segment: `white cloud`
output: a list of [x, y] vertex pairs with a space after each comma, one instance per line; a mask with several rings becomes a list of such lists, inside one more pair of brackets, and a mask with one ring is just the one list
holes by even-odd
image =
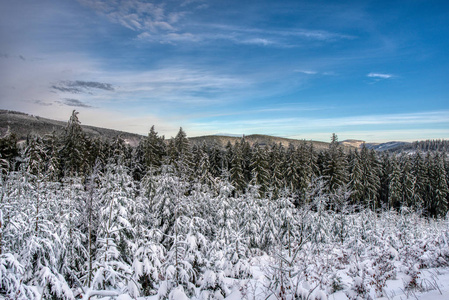
[[138, 39], [149, 42], [157, 43], [196, 42], [212, 42], [218, 40], [228, 41], [239, 44], [282, 47], [292, 47], [300, 43], [294, 39], [314, 41], [332, 41], [344, 39], [353, 39], [354, 37], [338, 33], [321, 30], [314, 30], [301, 28], [289, 30], [270, 30], [251, 27], [242, 27], [226, 24], [209, 24], [198, 22], [196, 18], [186, 18], [201, 8], [193, 5], [195, 1], [188, 1], [177, 5], [162, 3], [158, 4], [145, 2], [138, 0], [129, 0], [125, 2], [117, 2], [102, 0], [78, 0], [84, 5], [105, 16], [112, 22], [137, 32]]
[[119, 24], [134, 31], [145, 32], [147, 31], [155, 33], [176, 31], [175, 25], [181, 18], [185, 14], [181, 11], [167, 12], [164, 4], [156, 4], [135, 0], [129, 0], [118, 4], [112, 1], [96, 0], [79, 0], [80, 3], [92, 9], [98, 13], [106, 16], [111, 22]]
[[318, 72], [310, 70], [294, 70], [294, 72], [298, 73], [302, 73], [308, 75], [314, 75], [318, 73]]
[[370, 72], [372, 73], [368, 73], [367, 76], [368, 77], [372, 78], [387, 79], [394, 77], [395, 76], [391, 74], [381, 73], [376, 73]]
[[264, 38], [251, 38], [249, 39], [240, 41], [242, 42], [240, 43], [246, 44], [261, 45], [265, 46], [273, 44], [275, 44], [275, 42], [269, 40]]

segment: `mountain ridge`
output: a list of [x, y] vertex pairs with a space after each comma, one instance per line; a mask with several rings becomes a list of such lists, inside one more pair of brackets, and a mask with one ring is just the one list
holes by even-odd
[[[44, 136], [53, 132], [59, 133], [63, 132], [67, 122], [50, 119], [32, 115], [22, 112], [0, 109], [0, 136], [4, 136], [9, 131], [13, 132], [17, 136], [19, 140], [24, 140], [30, 135], [37, 134], [35, 135]], [[297, 146], [305, 140], [300, 140], [257, 134], [236, 136], [224, 135], [210, 135], [194, 137], [188, 137], [192, 144], [196, 145], [207, 144], [216, 144], [225, 147], [228, 142], [234, 144], [244, 139], [251, 144], [258, 144], [264, 146], [281, 143], [284, 147], [288, 147], [290, 143]], [[137, 134], [105, 128], [81, 124], [82, 129], [88, 136], [95, 137], [102, 139], [113, 139], [119, 136], [132, 146], [136, 147], [144, 135]], [[316, 149], [326, 149], [330, 143], [318, 141], [306, 141], [311, 142]]]
[[[0, 109], [0, 137], [4, 137], [9, 130], [17, 136], [18, 140], [25, 140], [30, 135], [36, 135], [43, 136], [54, 133], [61, 134], [65, 129], [67, 122], [41, 117], [17, 111]], [[198, 146], [203, 144], [210, 145], [215, 144], [224, 147], [229, 143], [234, 144], [241, 141], [243, 139], [252, 145], [257, 143], [262, 146], [268, 146], [274, 144], [282, 144], [282, 146], [287, 147], [291, 144], [297, 146], [304, 142], [308, 143], [312, 143], [315, 149], [325, 149], [329, 146], [329, 142], [309, 140], [302, 140], [271, 136], [261, 134], [241, 135], [237, 135], [221, 133], [222, 134], [209, 135], [192, 137], [188, 137], [192, 144]], [[418, 147], [424, 147], [417, 145], [427, 141], [406, 142], [396, 141], [391, 141], [384, 143], [370, 143], [362, 140], [348, 139], [340, 142], [346, 152], [352, 149], [359, 149], [364, 145], [369, 149], [381, 152], [386, 151], [393, 152], [410, 151]], [[118, 137], [122, 138], [129, 145], [136, 147], [144, 136], [139, 134], [116, 130], [112, 129], [81, 124], [82, 129], [88, 136], [105, 140], [112, 140]], [[448, 140], [441, 140], [443, 145], [436, 147], [439, 149], [447, 149]]]

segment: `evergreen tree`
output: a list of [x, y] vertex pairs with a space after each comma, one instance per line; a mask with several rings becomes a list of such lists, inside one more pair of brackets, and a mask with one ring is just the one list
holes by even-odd
[[379, 170], [380, 175], [379, 178], [380, 182], [379, 193], [379, 198], [380, 206], [383, 207], [389, 207], [389, 193], [390, 175], [392, 172], [392, 168], [391, 159], [388, 154], [387, 152], [383, 152], [380, 159]]
[[173, 141], [173, 145], [175, 152], [175, 160], [174, 162], [177, 170], [181, 176], [191, 177], [193, 173], [193, 160], [190, 143], [185, 133], [181, 127], [179, 131]]
[[411, 173], [415, 180], [414, 193], [415, 200], [414, 206], [419, 209], [423, 208], [423, 203], [429, 201], [425, 200], [428, 197], [427, 192], [427, 188], [429, 185], [429, 179], [424, 160], [421, 153], [418, 151], [413, 157], [411, 169]]
[[327, 191], [331, 192], [336, 191], [340, 187], [345, 184], [348, 177], [347, 175], [346, 160], [343, 151], [342, 147], [339, 145], [337, 136], [333, 133], [329, 148], [325, 154], [325, 158], [323, 172], [323, 177], [325, 181]]
[[246, 184], [243, 171], [243, 162], [242, 151], [240, 143], [237, 142], [234, 146], [233, 156], [230, 162], [230, 171], [229, 169], [230, 176], [230, 180], [232, 185], [238, 193], [241, 193], [245, 191], [246, 185]]
[[210, 167], [209, 157], [206, 151], [206, 147], [204, 144], [201, 146], [194, 146], [193, 149], [193, 178], [195, 182], [209, 186], [213, 185], [214, 181], [212, 176], [209, 171]]
[[143, 145], [143, 149], [144, 159], [145, 163], [148, 168], [157, 168], [161, 166], [164, 157], [166, 152], [165, 147], [164, 137], [159, 137], [158, 134], [155, 130], [154, 126], [152, 126], [149, 133], [147, 137], [143, 139], [142, 143]]
[[292, 193], [297, 191], [299, 189], [299, 185], [300, 179], [298, 169], [298, 160], [297, 155], [298, 157], [297, 150], [293, 144], [289, 144], [289, 146], [286, 153], [286, 163], [285, 178], [287, 186]]
[[281, 189], [285, 186], [284, 174], [283, 174], [285, 158], [285, 150], [281, 143], [272, 145], [269, 153], [270, 183], [270, 187], [273, 191], [273, 198], [277, 198]]
[[388, 189], [389, 193], [388, 201], [390, 209], [391, 208], [399, 208], [402, 204], [402, 194], [403, 190], [402, 183], [402, 178], [401, 173], [400, 166], [396, 158], [392, 157], [391, 168], [392, 166], [392, 171], [389, 176], [389, 185]]
[[308, 187], [312, 181], [316, 168], [317, 170], [315, 155], [312, 143], [308, 146], [305, 141], [306, 140], [302, 141], [297, 150], [297, 189], [300, 196], [302, 202], [304, 203], [306, 199], [306, 192]]
[[92, 282], [92, 288], [105, 290], [115, 288], [124, 290], [128, 285], [132, 273], [131, 266], [133, 256], [131, 252], [134, 236], [134, 231], [129, 220], [132, 209], [134, 205], [134, 185], [126, 167], [120, 164], [109, 163], [106, 167], [105, 173], [99, 177], [100, 183], [100, 187], [99, 200], [102, 206], [99, 215], [99, 227], [97, 233], [96, 257], [93, 263], [94, 276]]
[[215, 143], [214, 144], [208, 147], [208, 152], [210, 167], [209, 171], [211, 175], [215, 178], [216, 178], [220, 177], [222, 169], [223, 162], [222, 159], [223, 155], [221, 151], [219, 146]]
[[5, 136], [1, 138], [0, 139], [0, 158], [1, 158], [7, 162], [8, 167], [12, 170], [14, 171], [16, 162], [15, 163], [15, 158], [19, 156], [19, 149], [17, 145], [17, 138], [15, 134], [10, 132], [8, 127], [8, 130]]
[[378, 200], [380, 184], [380, 175], [379, 164], [376, 158], [374, 151], [369, 151], [363, 143], [360, 154], [362, 173], [363, 194], [362, 198], [364, 206], [371, 206], [374, 210], [378, 205]]
[[60, 151], [60, 164], [62, 175], [69, 175], [83, 174], [86, 170], [87, 166], [86, 147], [86, 138], [84, 133], [81, 127], [81, 124], [78, 118], [78, 113], [74, 109], [66, 127], [64, 134], [62, 138], [62, 147]]
[[254, 186], [258, 188], [260, 195], [264, 195], [268, 190], [270, 179], [268, 161], [266, 150], [262, 148], [256, 143], [253, 148], [253, 154], [251, 166], [251, 171], [252, 177], [251, 182]]
[[411, 168], [410, 159], [408, 155], [402, 155], [400, 159], [402, 164], [401, 168], [402, 178], [401, 182], [402, 188], [402, 198], [401, 205], [409, 207], [417, 207], [415, 202], [416, 198], [416, 180], [411, 172]]
[[359, 205], [362, 203], [364, 194], [363, 177], [363, 171], [361, 165], [362, 163], [360, 159], [360, 155], [356, 149], [352, 156], [352, 158], [349, 164], [350, 166], [350, 172], [349, 187], [351, 191], [351, 199], [353, 204]]
[[442, 156], [438, 153], [436, 153], [433, 158], [430, 171], [431, 202], [430, 204], [429, 211], [432, 216], [437, 216], [441, 217], [445, 216], [448, 210], [448, 204], [446, 196], [449, 192], [448, 185], [446, 181], [446, 173], [444, 167], [444, 162]]

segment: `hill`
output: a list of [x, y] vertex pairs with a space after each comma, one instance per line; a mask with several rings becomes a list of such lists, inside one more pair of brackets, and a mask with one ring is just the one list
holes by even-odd
[[[244, 138], [250, 145], [257, 144], [263, 146], [281, 143], [284, 147], [288, 147], [290, 143], [291, 145], [297, 146], [303, 142], [303, 140], [290, 139], [286, 138], [270, 136], [266, 135], [255, 134], [251, 135], [244, 136]], [[233, 145], [237, 142], [241, 141], [242, 137], [229, 136], [219, 135], [210, 135], [208, 136], [193, 137], [188, 139], [194, 144], [199, 145], [204, 143], [207, 145], [216, 144], [223, 147], [228, 143], [230, 143]], [[319, 150], [328, 148], [329, 143], [317, 141], [306, 141], [312, 143], [315, 148]]]
[[[4, 136], [8, 130], [16, 134], [19, 140], [25, 140], [30, 135], [36, 135], [43, 136], [53, 132], [62, 133], [67, 123], [62, 121], [44, 118], [16, 111], [0, 110], [0, 136]], [[93, 126], [81, 125], [84, 131], [88, 136], [102, 139], [111, 140], [119, 136], [132, 146], [137, 146], [143, 136], [138, 134], [131, 133]], [[251, 144], [258, 144], [262, 146], [282, 143], [281, 144], [287, 148], [290, 143], [297, 146], [304, 141], [292, 139], [263, 135], [255, 134], [253, 135], [244, 136], [245, 140]], [[232, 145], [243, 138], [236, 136], [214, 135], [208, 135], [210, 136], [190, 137], [189, 139], [193, 144], [200, 145], [204, 143], [208, 145], [216, 144], [224, 147], [229, 141]], [[311, 141], [316, 149], [324, 149], [328, 147], [329, 143], [317, 141]], [[350, 148], [345, 145], [348, 150]]]
[[[26, 113], [4, 110], [0, 110], [0, 136], [4, 136], [8, 130], [15, 134], [19, 140], [25, 140], [28, 135], [36, 135], [43, 136], [54, 132], [58, 134], [63, 132], [67, 124], [66, 122], [54, 120], [26, 114]], [[112, 140], [119, 136], [132, 146], [137, 146], [142, 136], [138, 134], [131, 133], [104, 128], [84, 125], [81, 125], [85, 133], [89, 136], [99, 138], [105, 140]]]

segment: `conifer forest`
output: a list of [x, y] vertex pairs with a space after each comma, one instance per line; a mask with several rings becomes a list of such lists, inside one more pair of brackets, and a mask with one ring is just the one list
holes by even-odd
[[244, 137], [237, 143], [224, 146], [209, 144], [191, 144], [182, 128], [171, 140], [159, 135], [153, 126], [137, 147], [131, 147], [118, 137], [113, 142], [89, 137], [82, 130], [78, 116], [74, 110], [63, 133], [29, 137], [19, 144], [13, 133], [0, 139], [0, 299], [299, 299], [394, 299], [417, 298], [425, 294], [448, 295], [449, 265], [449, 157], [438, 141], [420, 142], [415, 148], [400, 152], [378, 152], [365, 148], [343, 148], [334, 134], [327, 150], [317, 150], [307, 140], [296, 146], [248, 144]]

